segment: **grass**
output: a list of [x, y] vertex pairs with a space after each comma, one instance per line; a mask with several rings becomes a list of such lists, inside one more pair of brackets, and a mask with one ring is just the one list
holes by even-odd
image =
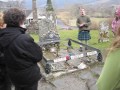
[[34, 39], [35, 42], [39, 42], [39, 36], [36, 34], [31, 34], [31, 35]]
[[109, 37], [110, 41], [109, 42], [105, 42], [101, 43], [103, 42], [99, 43], [98, 41], [99, 35], [99, 31], [97, 30], [93, 30], [95, 31], [91, 31], [91, 41], [90, 39], [89, 44], [92, 46], [100, 49], [104, 49], [109, 47], [112, 41], [113, 37], [113, 35], [111, 31], [110, 30]]
[[95, 22], [99, 22], [108, 20], [108, 18], [91, 18], [91, 21]]
[[[89, 40], [89, 45], [93, 47], [97, 48], [101, 50], [105, 49], [109, 47], [113, 38], [113, 36], [111, 30], [110, 31], [110, 35], [109, 33], [110, 39], [110, 41], [108, 42], [98, 43], [99, 33], [99, 31], [97, 30], [91, 30], [90, 32], [91, 36], [91, 40]], [[78, 34], [78, 30], [60, 30], [59, 32], [61, 41], [60, 44], [61, 48], [62, 48], [66, 47], [64, 46], [67, 45], [67, 41], [69, 41], [66, 39], [70, 38], [78, 41], [77, 38]], [[35, 34], [31, 34], [32, 37], [34, 38], [35, 42], [39, 42], [39, 36]], [[72, 46], [77, 48], [78, 46], [79, 48], [79, 45], [74, 43], [72, 43]]]
[[[112, 32], [111, 31], [109, 37], [110, 35], [110, 41], [108, 42], [99, 43], [98, 41], [99, 35], [99, 31], [97, 30], [91, 30], [90, 35], [91, 33], [91, 40], [89, 40], [89, 45], [95, 47], [99, 49], [104, 49], [110, 46], [111, 42], [113, 38]], [[63, 43], [67, 43], [65, 42], [67, 38], [70, 38], [78, 41], [77, 38], [78, 34], [78, 30], [72, 30], [68, 31], [60, 31], [61, 43], [63, 46]], [[73, 47], [78, 47], [78, 45], [74, 44], [73, 43]]]

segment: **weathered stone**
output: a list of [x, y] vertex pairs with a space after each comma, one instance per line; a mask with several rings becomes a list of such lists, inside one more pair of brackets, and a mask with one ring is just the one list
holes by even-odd
[[87, 90], [86, 84], [84, 83], [87, 83], [83, 80], [78, 78], [76, 75], [72, 74], [67, 74], [69, 75], [65, 75], [56, 79], [57, 80], [52, 81], [53, 84], [57, 87], [56, 90]]
[[97, 76], [99, 76], [101, 74], [102, 68], [102, 64], [101, 66], [99, 65], [91, 69], [92, 73], [93, 73]]
[[93, 74], [89, 71], [87, 70], [86, 72], [86, 70], [82, 72], [79, 77], [84, 80], [88, 80], [93, 79]]

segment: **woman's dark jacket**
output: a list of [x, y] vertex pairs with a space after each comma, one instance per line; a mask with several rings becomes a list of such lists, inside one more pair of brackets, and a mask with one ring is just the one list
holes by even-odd
[[37, 82], [41, 77], [40, 70], [37, 64], [37, 62], [39, 62], [42, 58], [42, 51], [40, 47], [35, 43], [32, 37], [30, 37], [30, 35], [25, 34], [25, 29], [24, 29], [20, 27], [9, 27], [5, 28], [6, 29], [0, 31], [0, 48], [4, 49], [4, 55], [7, 67], [7, 70], [12, 82], [17, 85], [31, 85]]
[[6, 67], [4, 57], [4, 53], [3, 55], [2, 51], [0, 51], [0, 85], [3, 85], [5, 82], [6, 71]]

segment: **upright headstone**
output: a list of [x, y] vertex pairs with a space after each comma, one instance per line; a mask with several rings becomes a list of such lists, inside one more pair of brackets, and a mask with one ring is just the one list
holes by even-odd
[[51, 0], [47, 0], [46, 13], [46, 15], [47, 19], [51, 20], [51, 21], [53, 24], [54, 31], [58, 31], [56, 29], [56, 15], [54, 11], [53, 6]]
[[103, 21], [101, 23], [100, 21], [100, 26], [99, 30], [100, 28], [99, 33], [99, 37], [98, 42], [105, 42], [109, 41], [109, 24], [107, 22]]
[[51, 50], [54, 46], [54, 48], [58, 49], [59, 47], [60, 38], [56, 28], [56, 17], [52, 4], [51, 0], [47, 0], [46, 13], [46, 18], [39, 20], [39, 45], [40, 45], [45, 48], [45, 50], [53, 51]]

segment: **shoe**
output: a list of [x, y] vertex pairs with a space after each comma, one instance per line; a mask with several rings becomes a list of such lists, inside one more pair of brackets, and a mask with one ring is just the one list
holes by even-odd
[[85, 50], [88, 50], [87, 46], [86, 48], [85, 46]]
[[83, 51], [82, 47], [80, 47], [79, 50], [81, 53]]

